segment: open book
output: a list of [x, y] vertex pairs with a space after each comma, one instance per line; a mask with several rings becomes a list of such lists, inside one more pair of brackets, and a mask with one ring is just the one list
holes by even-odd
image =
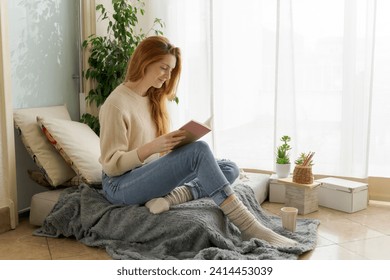
[[191, 120], [178, 129], [181, 130], [185, 130], [186, 132], [186, 137], [184, 140], [174, 147], [175, 149], [182, 146], [190, 143], [195, 141], [199, 139], [211, 131], [211, 118], [209, 118], [205, 123], [201, 123], [194, 120]]

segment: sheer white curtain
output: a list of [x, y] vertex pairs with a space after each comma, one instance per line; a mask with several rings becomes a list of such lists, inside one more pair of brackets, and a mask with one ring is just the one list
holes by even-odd
[[[0, 130], [1, 134], [0, 143], [0, 209], [3, 215], [8, 212], [9, 214], [9, 222], [5, 221], [1, 221], [1, 226], [6, 227], [15, 228], [18, 222], [16, 199], [16, 186], [15, 163], [14, 140], [13, 129], [12, 106], [12, 101], [10, 91], [11, 80], [10, 71], [10, 54], [8, 44], [8, 28], [7, 24], [8, 20], [7, 13], [7, 1], [1, 1], [0, 6]], [[1, 232], [2, 231], [8, 228], [0, 228]]]
[[167, 25], [165, 34], [183, 48], [185, 68], [181, 89], [182, 102], [177, 108], [180, 117], [205, 117], [210, 114], [214, 114], [214, 149], [217, 157], [227, 157], [237, 162], [240, 166], [273, 171], [275, 146], [279, 145], [279, 138], [286, 133], [292, 137], [292, 161], [301, 152], [316, 151], [314, 173], [321, 174], [358, 177], [377, 176], [389, 177], [390, 133], [387, 128], [390, 118], [389, 72], [390, 48], [390, 16], [390, 2], [385, 0], [281, 0], [277, 1], [261, 0], [215, 0], [211, 1], [150, 1]]
[[276, 2], [252, 0], [240, 1], [213, 1], [213, 54], [214, 76], [215, 146], [216, 156], [230, 158], [243, 167], [248, 167], [272, 170], [274, 153], [274, 113], [276, 34]]
[[[285, 34], [280, 29], [279, 37], [287, 36], [293, 39], [293, 50], [292, 54], [294, 63], [293, 70], [295, 94], [296, 126], [296, 151], [316, 151], [316, 162], [315, 171], [324, 174], [357, 177], [367, 177], [367, 169], [371, 90], [373, 43], [375, 10], [374, 1], [362, 1], [349, 0], [314, 1], [302, 0], [298, 1], [280, 0], [280, 10], [289, 9], [291, 18], [291, 34]], [[289, 45], [280, 45], [280, 49], [291, 49]], [[279, 79], [279, 83], [289, 84], [287, 80]]]
[[390, 158], [390, 131], [389, 127], [390, 121], [390, 49], [390, 1], [386, 0], [377, 0], [375, 28], [375, 42], [373, 68], [372, 89], [370, 139], [369, 160], [368, 172], [370, 176], [386, 177], [390, 177], [390, 163], [388, 159]]
[[[172, 102], [169, 106], [172, 122], [172, 129], [176, 129], [190, 119], [194, 119], [202, 122], [207, 120], [212, 114], [211, 108], [212, 100], [211, 85], [210, 44], [210, 0], [187, 1], [179, 0], [165, 0], [163, 1], [147, 1], [146, 12], [149, 14], [150, 22], [145, 24], [150, 27], [154, 18], [159, 18], [163, 20], [167, 27], [163, 29], [164, 36], [168, 37], [173, 44], [180, 47], [182, 55], [182, 75], [178, 90], [179, 106]], [[211, 144], [211, 136], [209, 135], [204, 139]]]

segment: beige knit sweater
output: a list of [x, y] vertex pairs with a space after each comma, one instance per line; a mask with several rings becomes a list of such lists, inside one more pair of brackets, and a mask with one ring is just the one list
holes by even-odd
[[105, 173], [110, 176], [117, 176], [122, 174], [143, 164], [158, 158], [158, 154], [152, 155], [143, 162], [138, 158], [137, 148], [153, 140], [156, 136], [156, 128], [151, 116], [148, 97], [143, 97], [135, 93], [125, 86], [121, 84], [111, 93], [102, 106], [99, 113], [100, 129], [100, 145], [101, 151], [100, 162]]

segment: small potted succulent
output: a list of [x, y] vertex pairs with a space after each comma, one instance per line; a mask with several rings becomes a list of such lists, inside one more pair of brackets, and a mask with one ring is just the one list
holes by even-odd
[[292, 139], [288, 136], [286, 135], [281, 137], [280, 141], [284, 143], [276, 148], [276, 173], [279, 179], [280, 178], [285, 178], [289, 176], [291, 167], [289, 152], [291, 149], [291, 145], [290, 147], [289, 143]]

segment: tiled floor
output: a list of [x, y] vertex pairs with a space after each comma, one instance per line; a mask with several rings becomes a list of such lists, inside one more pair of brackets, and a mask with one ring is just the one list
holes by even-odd
[[[319, 219], [321, 223], [318, 229], [318, 238], [317, 247], [312, 251], [308, 252], [299, 258], [303, 260], [369, 260], [390, 260], [390, 206], [371, 202], [367, 209], [351, 214], [349, 214], [326, 208], [320, 207], [319, 211], [303, 216], [306, 218], [314, 218]], [[14, 230], [0, 234], [0, 259], [17, 260], [27, 259], [46, 260], [54, 259], [57, 260], [94, 260], [111, 259], [104, 249], [87, 247], [74, 239], [70, 238], [48, 238], [33, 236], [32, 232], [36, 227], [29, 225], [27, 217], [21, 217], [19, 226]], [[280, 208], [284, 205], [266, 202], [261, 205], [271, 213], [269, 214], [279, 215]]]
[[[384, 205], [380, 203], [370, 202], [367, 209], [351, 214], [346, 213], [319, 206], [319, 211], [314, 212], [300, 217], [320, 219], [321, 223], [318, 229], [318, 234], [317, 247], [312, 251], [306, 253], [299, 258], [303, 260], [390, 260], [390, 205]], [[262, 206], [270, 212], [277, 215], [279, 214], [282, 204], [271, 203], [265, 202]]]

